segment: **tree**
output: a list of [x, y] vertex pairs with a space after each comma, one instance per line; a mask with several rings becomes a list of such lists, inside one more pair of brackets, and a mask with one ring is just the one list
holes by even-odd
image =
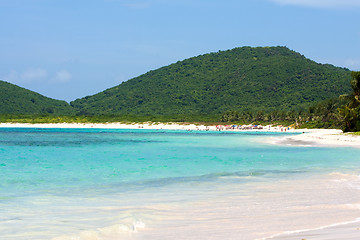
[[360, 104], [360, 98], [359, 100], [360, 92], [360, 72], [352, 72], [351, 77], [352, 75], [351, 86], [351, 87], [353, 90], [352, 96], [351, 94], [352, 99], [350, 103], [350, 106], [354, 108], [358, 107]]
[[344, 119], [344, 129], [342, 129], [346, 132], [353, 131], [360, 131], [360, 98], [359, 100], [360, 94], [360, 72], [352, 72], [351, 77], [352, 75], [351, 86], [351, 87], [353, 91], [351, 94], [339, 96], [342, 98], [347, 100], [348, 104], [338, 110]]

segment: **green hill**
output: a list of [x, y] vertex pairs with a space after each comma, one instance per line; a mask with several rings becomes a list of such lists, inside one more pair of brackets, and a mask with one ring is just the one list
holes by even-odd
[[73, 114], [74, 110], [67, 102], [53, 99], [44, 96], [34, 92], [4, 81], [0, 81], [0, 114], [27, 114], [31, 115], [44, 114], [51, 114], [64, 115]]
[[243, 47], [230, 50], [207, 54], [187, 59], [147, 73], [122, 83], [115, 87], [106, 90], [95, 95], [76, 100], [70, 103], [78, 110], [85, 114], [124, 115], [179, 115], [220, 114], [228, 110], [243, 111], [265, 111], [282, 110], [286, 111], [306, 107], [315, 102], [335, 97], [350, 91], [349, 81], [350, 77], [350, 71], [345, 69], [326, 64], [319, 64], [306, 58], [300, 54], [285, 47]]

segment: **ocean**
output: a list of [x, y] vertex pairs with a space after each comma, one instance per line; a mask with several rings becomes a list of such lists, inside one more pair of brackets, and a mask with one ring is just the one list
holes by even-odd
[[290, 144], [274, 145], [270, 141], [292, 133], [185, 131], [180, 130], [66, 129], [0, 128], [0, 238], [6, 240], [52, 239], [57, 240], [170, 239], [244, 239], [249, 240], [272, 239], [292, 233], [360, 220], [360, 149], [345, 147], [322, 147]]

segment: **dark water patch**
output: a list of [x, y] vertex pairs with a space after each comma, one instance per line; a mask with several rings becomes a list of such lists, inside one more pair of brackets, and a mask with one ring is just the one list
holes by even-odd
[[153, 143], [157, 142], [158, 143], [164, 142], [166, 141], [148, 140], [132, 140], [106, 139], [85, 139], [81, 140], [12, 140], [6, 141], [4, 140], [0, 141], [0, 145], [7, 146], [18, 146], [45, 147], [43, 146], [49, 147], [47, 146], [56, 147], [75, 147], [87, 145], [105, 145], [128, 144], [140, 144]]
[[290, 138], [286, 138], [286, 139], [281, 140], [277, 142], [278, 144], [294, 146], [318, 146], [320, 145], [312, 141], [310, 141], [298, 140]]
[[[197, 176], [175, 177], [170, 177], [155, 179], [151, 179], [128, 182], [124, 182], [95, 186], [86, 188], [82, 187], [80, 190], [68, 189], [62, 189], [61, 193], [66, 195], [89, 194], [109, 194], [123, 192], [129, 192], [142, 190], [144, 189], [159, 188], [171, 185], [183, 184], [188, 185], [206, 183], [217, 183], [222, 182], [226, 183], [231, 182], [238, 184], [242, 184], [257, 181], [268, 181], [271, 179], [279, 179], [307, 173], [309, 171], [301, 170], [282, 171], [280, 170], [265, 170], [261, 171], [244, 171], [229, 173], [225, 172], [208, 174]], [[60, 194], [53, 192], [54, 195]]]
[[5, 219], [0, 218], [0, 222], [4, 222], [3, 223], [5, 222], [16, 221], [22, 221], [23, 219], [19, 217], [16, 217], [12, 218], [3, 218]]
[[161, 133], [174, 132], [176, 131], [168, 130], [164, 130], [142, 129], [117, 129], [83, 128], [0, 128], [0, 133], [86, 133], [106, 133], [127, 134], [140, 134]]
[[91, 185], [84, 182], [84, 184], [67, 185], [49, 185], [44, 182], [40, 184], [29, 183], [22, 186], [22, 191], [10, 194], [2, 199], [0, 196], [0, 202], [10, 200], [21, 197], [27, 197], [45, 194], [45, 195], [62, 196], [82, 196], [91, 197], [109, 194], [114, 194], [146, 190], [159, 188], [174, 185], [175, 188], [180, 185], [189, 186], [202, 184], [223, 183], [223, 184], [232, 183], [239, 184], [239, 188], [243, 184], [250, 182], [265, 181], [270, 181], [293, 177], [301, 174], [308, 173], [308, 171], [302, 170], [281, 171], [277, 170], [261, 170], [257, 171], [222, 172], [195, 176], [173, 177], [167, 177], [155, 179], [151, 179], [128, 181], [113, 183], [101, 183], [97, 184], [91, 183]]

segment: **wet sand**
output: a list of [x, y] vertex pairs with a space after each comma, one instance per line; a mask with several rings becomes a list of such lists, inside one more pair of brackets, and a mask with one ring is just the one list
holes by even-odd
[[295, 233], [284, 234], [267, 239], [278, 240], [360, 240], [360, 218], [351, 223], [340, 224], [336, 226], [332, 226], [319, 229], [315, 230], [303, 231]]

